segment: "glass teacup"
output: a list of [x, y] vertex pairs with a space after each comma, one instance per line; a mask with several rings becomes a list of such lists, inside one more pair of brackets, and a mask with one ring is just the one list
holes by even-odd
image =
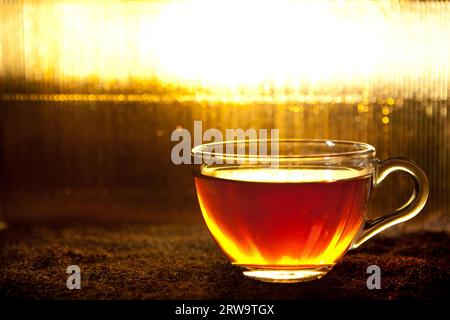
[[[242, 267], [244, 275], [263, 281], [276, 282], [297, 282], [317, 279], [325, 275], [349, 250], [357, 247], [376, 234], [393, 225], [410, 219], [419, 213], [426, 203], [429, 187], [426, 175], [415, 163], [404, 159], [394, 158], [382, 161], [375, 159], [375, 148], [365, 143], [346, 141], [288, 139], [284, 140], [247, 140], [218, 142], [197, 146], [191, 151], [195, 161], [195, 183], [203, 217], [212, 236], [232, 264]], [[402, 171], [408, 173], [414, 180], [414, 191], [408, 202], [398, 209], [374, 220], [366, 219], [366, 207], [372, 191], [392, 171]], [[251, 150], [270, 150], [270, 156], [267, 152], [257, 154]]]

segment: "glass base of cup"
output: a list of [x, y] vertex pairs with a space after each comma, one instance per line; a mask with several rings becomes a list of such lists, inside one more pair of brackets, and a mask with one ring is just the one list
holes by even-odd
[[314, 266], [302, 268], [271, 269], [260, 267], [262, 268], [254, 267], [244, 267], [243, 274], [247, 277], [255, 279], [260, 281], [274, 283], [292, 283], [305, 282], [314, 280], [319, 279], [329, 272], [333, 267], [332, 265], [328, 265], [324, 266]]

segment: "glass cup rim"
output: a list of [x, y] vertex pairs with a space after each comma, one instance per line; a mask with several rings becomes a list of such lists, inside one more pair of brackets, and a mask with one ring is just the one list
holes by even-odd
[[[280, 160], [289, 160], [328, 159], [354, 157], [374, 157], [376, 152], [375, 148], [372, 145], [362, 142], [347, 140], [323, 139], [284, 138], [279, 139], [254, 139], [232, 140], [227, 140], [202, 144], [195, 146], [191, 151], [191, 155], [195, 157], [212, 157], [226, 159], [244, 159], [248, 160], [271, 159], [276, 158]], [[211, 152], [211, 148], [222, 145], [249, 143], [258, 143], [263, 142], [270, 143], [275, 140], [279, 143], [321, 144], [324, 144], [330, 148], [338, 145], [354, 147], [355, 150], [350, 151], [304, 154], [300, 153], [296, 154], [258, 155], [237, 153], [233, 151], [233, 153]]]

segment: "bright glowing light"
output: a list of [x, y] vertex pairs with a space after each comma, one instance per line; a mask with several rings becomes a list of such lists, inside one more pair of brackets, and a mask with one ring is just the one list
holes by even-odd
[[384, 30], [383, 14], [377, 7], [367, 2], [362, 6], [355, 4], [353, 8], [344, 8], [330, 2], [256, 1], [206, 1], [200, 0], [170, 5], [162, 11], [154, 25], [155, 30], [163, 30], [152, 41], [162, 74], [170, 79], [200, 83], [205, 82], [209, 85], [244, 86], [267, 83], [273, 83], [278, 86], [305, 81], [311, 84], [323, 82], [348, 81], [355, 77], [360, 79], [370, 75], [378, 63], [377, 58]]
[[54, 2], [43, 5], [39, 2], [3, 3], [0, 24], [1, 45], [8, 50], [0, 50], [0, 76], [61, 84], [87, 81], [98, 81], [105, 87], [135, 84], [156, 79], [165, 85], [197, 89], [202, 88], [233, 101], [242, 101], [263, 94], [276, 97], [280, 102], [301, 96], [320, 95], [324, 98], [341, 94], [358, 94], [359, 100], [375, 90], [394, 96], [401, 89], [403, 98], [418, 96], [446, 99], [449, 90], [450, 58], [450, 2], [346, 1], [238, 0], [219, 1], [211, 0], [185, 0], [181, 1], [134, 1]]

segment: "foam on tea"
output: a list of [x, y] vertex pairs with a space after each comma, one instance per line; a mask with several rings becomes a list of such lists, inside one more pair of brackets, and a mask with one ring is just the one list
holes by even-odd
[[244, 168], [240, 169], [235, 167], [209, 168], [205, 166], [200, 174], [195, 177], [196, 187], [203, 216], [213, 237], [231, 261], [235, 264], [247, 267], [278, 269], [309, 269], [334, 265], [344, 254], [361, 228], [371, 187], [371, 176], [352, 169], [342, 168]]

